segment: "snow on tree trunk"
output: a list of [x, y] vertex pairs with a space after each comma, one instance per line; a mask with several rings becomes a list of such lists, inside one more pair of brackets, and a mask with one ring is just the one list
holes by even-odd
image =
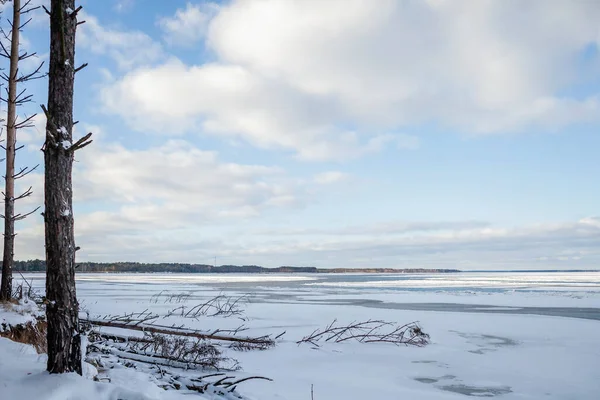
[[76, 372], [81, 374], [81, 338], [78, 325], [78, 316], [79, 306], [76, 298], [74, 224], [72, 208], [72, 168], [74, 153], [69, 144], [72, 143], [75, 39], [77, 20], [71, 10], [75, 9], [75, 0], [51, 0], [50, 21], [50, 50], [49, 81], [46, 134], [46, 142], [44, 147], [45, 169], [45, 236], [47, 275], [46, 284], [48, 335], [48, 357], [47, 368], [50, 373]]

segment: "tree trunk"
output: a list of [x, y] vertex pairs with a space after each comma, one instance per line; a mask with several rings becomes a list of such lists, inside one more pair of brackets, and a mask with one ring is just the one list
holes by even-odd
[[71, 148], [73, 120], [74, 69], [76, 18], [71, 14], [75, 7], [75, 0], [51, 0], [50, 23], [50, 53], [48, 98], [46, 134], [46, 142], [44, 148], [45, 170], [45, 235], [47, 272], [46, 281], [46, 295], [48, 302], [46, 309], [48, 328], [48, 357], [47, 368], [50, 373], [76, 372], [81, 374], [81, 357], [78, 321], [78, 303], [76, 298], [74, 224], [72, 208], [72, 174], [73, 152]]
[[3, 254], [2, 277], [0, 288], [0, 300], [9, 300], [12, 295], [12, 272], [14, 260], [14, 201], [15, 150], [16, 140], [16, 115], [17, 77], [19, 58], [19, 45], [20, 9], [21, 7], [20, 0], [13, 0], [13, 16], [11, 34], [11, 43], [8, 87], [7, 118], [6, 122], [7, 130], [6, 153], [5, 198], [4, 223], [5, 221]]

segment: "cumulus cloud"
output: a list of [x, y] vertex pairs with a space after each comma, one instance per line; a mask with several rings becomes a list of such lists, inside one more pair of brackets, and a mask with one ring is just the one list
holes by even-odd
[[592, 3], [536, 0], [528, 2], [481, 1], [474, 3], [428, 1], [424, 2], [372, 1], [365, 0], [295, 1], [244, 0], [231, 2], [213, 9], [214, 16], [192, 3], [161, 22], [167, 35], [180, 44], [203, 40], [217, 56], [216, 62], [198, 65], [188, 65], [173, 59], [163, 65], [134, 70], [103, 90], [102, 97], [106, 112], [120, 115], [135, 129], [175, 134], [201, 131], [218, 135], [240, 137], [261, 148], [293, 150], [299, 158], [314, 161], [352, 159], [380, 151], [395, 140], [398, 148], [415, 149], [419, 144], [416, 138], [395, 133], [414, 124], [434, 123], [469, 134], [520, 132], [531, 129], [554, 130], [576, 123], [600, 121], [600, 101], [597, 94], [569, 97], [561, 94], [570, 84], [579, 83], [577, 54], [598, 41], [597, 21], [600, 16], [600, 9]]
[[312, 160], [346, 159], [359, 157], [364, 154], [379, 151], [387, 143], [394, 140], [394, 135], [381, 134], [363, 138], [354, 130], [340, 128], [330, 121], [339, 111], [336, 105], [319, 96], [299, 92], [280, 82], [259, 77], [243, 67], [231, 65], [216, 64], [188, 67], [180, 61], [173, 60], [157, 68], [148, 67], [131, 72], [118, 82], [104, 88], [101, 94], [105, 109], [109, 112], [123, 115], [133, 128], [170, 135], [199, 130], [210, 133], [230, 136], [239, 134], [258, 147], [296, 150], [300, 158]]
[[[81, 29], [78, 44], [96, 54], [112, 58], [118, 66], [99, 92], [104, 112], [121, 117], [134, 131], [164, 135], [165, 144], [143, 148], [99, 141], [76, 156], [75, 182], [77, 239], [83, 258], [108, 261], [123, 260], [198, 262], [216, 254], [232, 263], [315, 265], [321, 267], [367, 266], [390, 267], [438, 266], [479, 268], [594, 267], [600, 260], [600, 221], [592, 217], [572, 222], [507, 229], [481, 221], [396, 221], [311, 228], [280, 222], [286, 228], [266, 230], [259, 225], [304, 208], [328, 188], [338, 191], [351, 177], [329, 164], [325, 171], [312, 170], [301, 179], [276, 166], [227, 161], [223, 155], [194, 146], [191, 135], [206, 134], [275, 151], [285, 151], [304, 161], [346, 161], [382, 151], [419, 149], [419, 138], [413, 135], [419, 124], [430, 124], [472, 135], [559, 129], [578, 122], [597, 122], [600, 117], [600, 94], [567, 90], [584, 79], [580, 55], [588, 46], [597, 46], [600, 8], [590, 2], [548, 1], [453, 1], [283, 0], [233, 0], [217, 7], [190, 4], [158, 22], [168, 44], [193, 45], [212, 51], [211, 61], [193, 65], [168, 55], [161, 45], [144, 32], [107, 28], [91, 15]], [[43, 255], [42, 229], [38, 219], [20, 230], [19, 255]], [[22, 182], [41, 187], [41, 175], [33, 174]], [[39, 132], [24, 132], [23, 141], [37, 142]], [[43, 133], [43, 118], [35, 123]]]
[[[120, 205], [119, 220], [140, 223], [137, 228], [143, 230], [144, 223], [176, 227], [185, 226], [190, 223], [231, 216], [239, 218], [255, 216], [268, 207], [297, 206], [303, 203], [302, 194], [292, 177], [287, 176], [284, 171], [277, 167], [226, 162], [220, 160], [215, 152], [200, 150], [187, 141], [171, 140], [161, 146], [136, 151], [116, 144], [96, 148], [80, 155], [80, 165], [75, 174], [77, 200], [86, 202], [103, 201]], [[97, 218], [103, 218], [104, 213], [100, 212]]]
[[[597, 21], [600, 16], [600, 9], [595, 4], [558, 1], [505, 2], [500, 1], [458, 2], [402, 2], [387, 0], [375, 3], [367, 0], [302, 1], [235, 1], [214, 19], [209, 32], [210, 44], [224, 61], [245, 66], [261, 73], [282, 77], [302, 91], [339, 97], [355, 116], [374, 123], [404, 124], [421, 120], [433, 120], [473, 132], [498, 132], [518, 130], [550, 119], [556, 124], [568, 124], [578, 120], [595, 118], [598, 108], [598, 99], [563, 99], [557, 94], [565, 84], [575, 78], [576, 61], [573, 55], [598, 39]], [[558, 109], [562, 116], [552, 119]]]

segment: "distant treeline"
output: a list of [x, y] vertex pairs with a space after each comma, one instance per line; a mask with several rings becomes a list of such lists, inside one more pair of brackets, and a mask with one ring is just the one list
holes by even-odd
[[[118, 262], [112, 263], [78, 262], [76, 272], [101, 272], [116, 273], [123, 272], [146, 273], [441, 273], [459, 272], [461, 271], [450, 269], [401, 269], [363, 268], [359, 269], [347, 268], [325, 269], [313, 267], [303, 267], [283, 266], [275, 268], [269, 268], [253, 265], [238, 266], [234, 265], [227, 265], [215, 266], [204, 264], [157, 263]], [[25, 261], [15, 261], [14, 271], [23, 272], [43, 272], [46, 268], [45, 261], [37, 259]]]

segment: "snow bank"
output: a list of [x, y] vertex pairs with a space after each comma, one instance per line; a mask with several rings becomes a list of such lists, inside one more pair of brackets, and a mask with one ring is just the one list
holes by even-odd
[[[46, 356], [37, 354], [31, 346], [16, 343], [0, 337], [0, 398], [7, 400], [25, 399], [48, 400], [115, 400], [119, 399], [128, 400], [189, 400], [190, 396], [175, 392], [166, 392], [150, 381], [148, 375], [136, 373], [136, 371], [123, 370], [119, 372], [118, 378], [109, 383], [96, 382], [74, 374], [51, 375], [46, 372]], [[197, 396], [198, 400], [206, 397]]]
[[37, 315], [40, 315], [41, 311], [35, 303], [35, 302], [26, 298], [19, 302], [19, 304], [5, 303], [0, 303], [0, 331], [8, 330], [8, 326], [13, 326], [23, 324], [27, 324], [28, 322], [35, 323]]

